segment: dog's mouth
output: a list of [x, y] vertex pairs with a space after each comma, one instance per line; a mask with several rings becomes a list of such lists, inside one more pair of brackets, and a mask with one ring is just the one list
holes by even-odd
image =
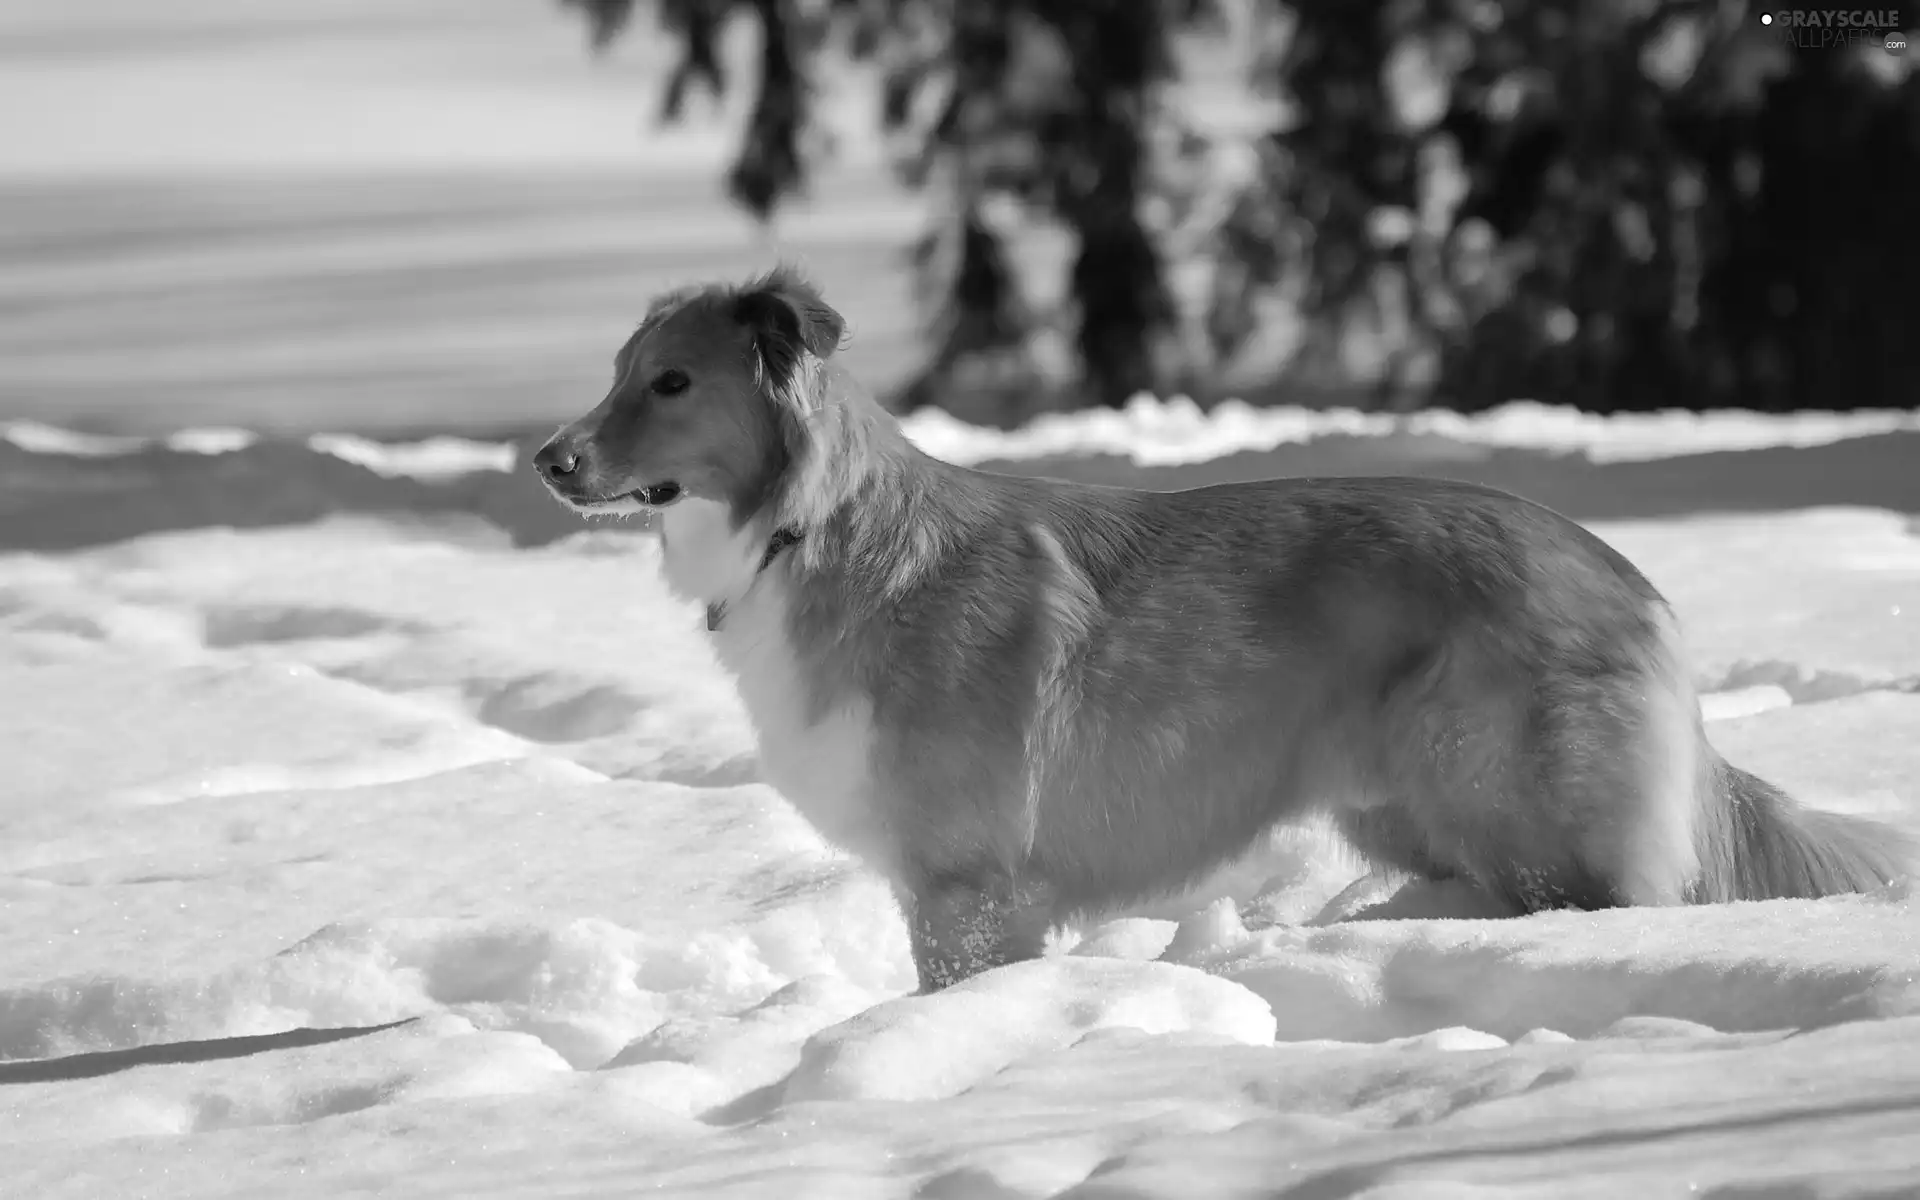
[[669, 507], [684, 496], [683, 487], [673, 480], [658, 484], [641, 486], [621, 493], [599, 496], [580, 495], [558, 487], [549, 487], [550, 492], [563, 506], [583, 514], [640, 514]]
[[677, 482], [668, 481], [657, 485], [639, 487], [626, 494], [631, 498], [643, 506], [650, 508], [665, 508], [679, 500], [683, 494], [683, 489]]

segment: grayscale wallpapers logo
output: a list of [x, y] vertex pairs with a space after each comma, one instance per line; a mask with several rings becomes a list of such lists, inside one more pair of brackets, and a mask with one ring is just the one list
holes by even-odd
[[1889, 53], [1905, 53], [1907, 46], [1903, 12], [1899, 10], [1806, 8], [1802, 9], [1777, 9], [1761, 13], [1760, 21], [1790, 46], [1799, 49], [1833, 49], [1865, 44], [1883, 46]]

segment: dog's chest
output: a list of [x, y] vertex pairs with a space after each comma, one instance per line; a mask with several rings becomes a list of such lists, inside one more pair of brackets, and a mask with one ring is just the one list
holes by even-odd
[[873, 738], [870, 708], [863, 698], [831, 707], [816, 716], [807, 672], [787, 632], [785, 607], [776, 578], [764, 578], [743, 597], [727, 605], [724, 618], [710, 636], [720, 663], [734, 676], [739, 695], [756, 730], [763, 777], [827, 839], [884, 870], [890, 857], [883, 814], [875, 803], [870, 766]]

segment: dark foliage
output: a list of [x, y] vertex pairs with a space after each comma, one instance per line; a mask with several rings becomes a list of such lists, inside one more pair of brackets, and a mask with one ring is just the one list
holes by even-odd
[[[1205, 0], [656, 0], [657, 15], [681, 54], [664, 87], [664, 113], [677, 116], [690, 86], [728, 87], [717, 41], [733, 16], [756, 21], [762, 34], [753, 108], [728, 185], [735, 200], [762, 218], [807, 184], [808, 66], [825, 45], [880, 64], [882, 119], [905, 146], [899, 173], [912, 186], [941, 189], [945, 217], [914, 249], [931, 319], [928, 361], [904, 401], [930, 401], [960, 373], [985, 362], [1018, 371], [1033, 332], [1056, 319], [1025, 300], [1007, 243], [1036, 221], [1062, 229], [1072, 245], [1065, 290], [1084, 398], [1110, 404], [1178, 380], [1202, 394], [1271, 330], [1260, 304], [1278, 291], [1297, 299], [1304, 327], [1285, 379], [1318, 390], [1370, 386], [1378, 403], [1484, 406], [1521, 396], [1596, 409], [1735, 406], [1769, 409], [1915, 404], [1914, 372], [1895, 353], [1920, 323], [1920, 249], [1904, 236], [1905, 215], [1920, 210], [1920, 85], [1877, 46], [1791, 46], [1735, 6], [1687, 0], [1601, 6], [1572, 0], [1253, 1], [1236, 21]], [[1258, 143], [1261, 167], [1224, 200], [1205, 241], [1176, 253], [1209, 269], [1203, 312], [1180, 314], [1169, 293], [1167, 231], [1142, 219], [1150, 201], [1181, 210], [1207, 189], [1205, 143], [1164, 100], [1177, 38], [1203, 38], [1270, 38], [1247, 88], [1288, 98], [1292, 118]], [[595, 46], [605, 47], [633, 21], [634, 0], [560, 0], [586, 13]]]
[[[1302, 269], [1312, 323], [1302, 370], [1327, 363], [1348, 325], [1396, 299], [1408, 326], [1407, 351], [1380, 381], [1383, 390], [1474, 409], [1525, 396], [1597, 410], [1735, 406], [1770, 410], [1913, 405], [1920, 388], [1895, 351], [1920, 323], [1920, 253], [1901, 226], [1920, 206], [1920, 82], [1889, 60], [1879, 33], [1848, 48], [1790, 44], [1736, 7], [1690, 2], [1596, 5], [1560, 0], [1469, 5], [1437, 0], [1372, 8], [1333, 0], [1298, 0], [1299, 32], [1271, 72], [1298, 101], [1300, 122], [1274, 138], [1270, 167], [1240, 209], [1294, 220], [1300, 261], [1266, 261], [1266, 282]], [[1450, 85], [1428, 124], [1404, 119], [1381, 80], [1390, 54], [1420, 51]], [[1415, 215], [1407, 238], [1370, 237], [1367, 217], [1385, 207]], [[1464, 168], [1465, 192], [1450, 209], [1429, 164], [1446, 157]], [[1392, 368], [1424, 361], [1424, 372], [1402, 380]]]
[[[1019, 361], [1035, 322], [988, 209], [999, 198], [1050, 216], [1066, 229], [1075, 247], [1070, 280], [1075, 341], [1090, 396], [1116, 405], [1161, 377], [1157, 348], [1173, 317], [1156, 246], [1137, 215], [1148, 190], [1145, 141], [1156, 120], [1154, 88], [1169, 75], [1165, 17], [1190, 18], [1199, 6], [1189, 0], [1165, 10], [1157, 0], [820, 0], [804, 14], [796, 0], [661, 0], [661, 26], [677, 36], [682, 56], [666, 82], [664, 113], [677, 116], [690, 83], [724, 88], [717, 44], [731, 16], [754, 19], [762, 37], [755, 104], [728, 182], [732, 197], [758, 217], [805, 188], [807, 164], [801, 154], [808, 118], [804, 59], [837, 31], [851, 55], [882, 63], [882, 115], [888, 128], [910, 140], [899, 171], [910, 184], [946, 188], [948, 217], [915, 247], [915, 263], [943, 294], [931, 299], [929, 367], [906, 389], [908, 404], [933, 396], [955, 371], [980, 360]], [[561, 0], [586, 14], [594, 46], [608, 46], [632, 22], [634, 0]]]

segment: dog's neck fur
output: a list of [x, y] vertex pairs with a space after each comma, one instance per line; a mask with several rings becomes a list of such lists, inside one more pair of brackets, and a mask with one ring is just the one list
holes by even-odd
[[761, 572], [772, 534], [765, 519], [752, 519], [736, 525], [726, 504], [701, 498], [688, 497], [664, 512], [660, 531], [663, 571], [669, 589], [681, 598], [713, 606], [735, 602], [749, 590]]
[[665, 580], [676, 595], [707, 605], [709, 629], [717, 628], [718, 617], [760, 583], [760, 576], [788, 561], [802, 573], [869, 558], [919, 563], [926, 555], [880, 556], [880, 544], [913, 537], [903, 482], [908, 474], [906, 458], [918, 455], [893, 419], [841, 372], [809, 358], [787, 385], [792, 394], [782, 399], [805, 420], [804, 447], [759, 511], [742, 514], [720, 501], [689, 496], [664, 512], [660, 531]]
[[[783, 526], [774, 531], [761, 558], [756, 575], [765, 572], [782, 552], [802, 540], [803, 535], [789, 527]], [[709, 601], [706, 605], [706, 627], [709, 632], [716, 632], [721, 628], [727, 614], [727, 603], [723, 601]]]

